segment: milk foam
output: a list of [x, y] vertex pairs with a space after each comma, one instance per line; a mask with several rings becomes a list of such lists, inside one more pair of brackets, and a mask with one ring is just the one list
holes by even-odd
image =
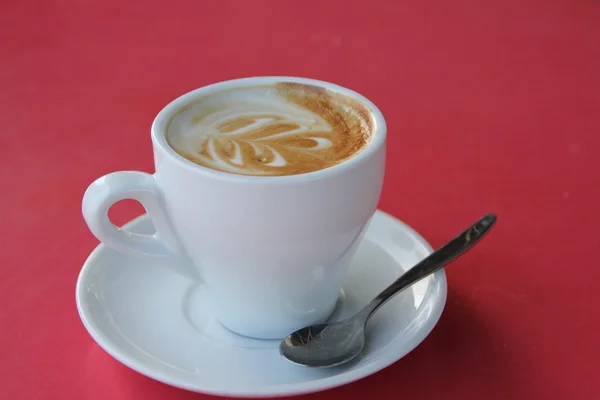
[[[348, 151], [348, 137], [353, 131], [341, 132], [338, 116], [333, 115], [332, 109], [307, 106], [312, 100], [304, 93], [286, 91], [277, 86], [241, 88], [219, 92], [197, 100], [180, 110], [171, 120], [167, 128], [167, 141], [177, 152], [195, 163], [217, 170], [244, 175], [283, 175], [321, 169], [333, 162], [340, 151]], [[369, 121], [358, 121], [363, 128]], [[352, 113], [346, 113], [356, 120], [358, 114], [352, 117]], [[345, 124], [346, 129], [353, 124]], [[357, 133], [364, 136], [363, 132]]]

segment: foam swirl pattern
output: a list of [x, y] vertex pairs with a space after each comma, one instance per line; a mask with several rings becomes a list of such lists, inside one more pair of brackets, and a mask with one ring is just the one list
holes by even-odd
[[322, 88], [302, 84], [281, 82], [275, 85], [237, 88], [219, 92], [196, 100], [180, 110], [172, 117], [167, 126], [167, 140], [170, 146], [183, 157], [201, 166], [225, 172], [244, 175], [275, 176], [312, 172], [338, 164], [358, 153], [367, 145], [373, 130], [373, 118], [365, 106], [350, 97], [330, 92]]

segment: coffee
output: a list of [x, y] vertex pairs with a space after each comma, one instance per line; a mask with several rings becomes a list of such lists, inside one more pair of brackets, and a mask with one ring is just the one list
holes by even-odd
[[[176, 98], [161, 110], [152, 123], [151, 135], [155, 174], [129, 170], [112, 172], [94, 181], [85, 192], [81, 209], [91, 232], [107, 246], [125, 254], [145, 257], [173, 272], [179, 272], [200, 288], [199, 296], [184, 296], [190, 319], [194, 317], [194, 299], [206, 300], [211, 316], [226, 328], [240, 335], [263, 339], [280, 339], [299, 328], [323, 322], [330, 317], [338, 303], [342, 282], [377, 208], [384, 180], [387, 129], [384, 117], [374, 104], [359, 94], [332, 83], [297, 77], [268, 76], [229, 80], [196, 89]], [[123, 199], [137, 199], [147, 211], [153, 230], [135, 233], [113, 225], [108, 216], [111, 205]]]
[[288, 82], [281, 82], [271, 85], [234, 88], [222, 91], [197, 99], [181, 109], [171, 118], [166, 127], [166, 139], [170, 146], [181, 156], [203, 167], [239, 175], [277, 176], [307, 173], [327, 168], [345, 161], [360, 152], [367, 146], [375, 127], [373, 116], [366, 106], [351, 97], [311, 85]]

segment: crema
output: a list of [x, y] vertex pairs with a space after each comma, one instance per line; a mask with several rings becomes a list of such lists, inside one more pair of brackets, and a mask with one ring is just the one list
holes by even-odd
[[181, 156], [203, 167], [234, 174], [264, 176], [278, 176], [308, 173], [327, 168], [345, 161], [362, 151], [368, 144], [374, 130], [374, 122], [371, 112], [362, 104], [353, 98], [315, 86], [289, 82], [280, 82], [272, 85], [234, 88], [211, 94], [195, 100], [176, 112], [168, 123], [166, 131], [167, 142]]

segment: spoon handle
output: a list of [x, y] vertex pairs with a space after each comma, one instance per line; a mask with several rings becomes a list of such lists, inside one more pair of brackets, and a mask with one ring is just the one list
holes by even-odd
[[361, 312], [367, 319], [381, 306], [396, 294], [415, 283], [438, 270], [471, 248], [486, 234], [496, 221], [497, 217], [493, 214], [487, 214], [462, 233], [428, 256], [402, 275], [398, 279], [385, 289], [364, 308]]

